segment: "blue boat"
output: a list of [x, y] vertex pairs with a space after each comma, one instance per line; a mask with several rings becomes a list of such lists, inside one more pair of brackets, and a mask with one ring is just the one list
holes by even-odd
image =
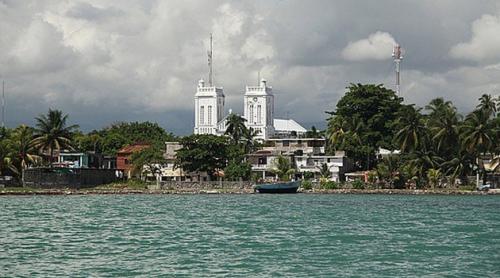
[[300, 187], [301, 181], [292, 181], [290, 182], [278, 182], [272, 183], [258, 184], [254, 185], [254, 191], [261, 193], [296, 193], [299, 187]]

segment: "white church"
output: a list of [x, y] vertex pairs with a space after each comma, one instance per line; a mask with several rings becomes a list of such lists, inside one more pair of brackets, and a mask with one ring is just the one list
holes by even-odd
[[[245, 124], [247, 128], [251, 128], [258, 131], [257, 140], [267, 140], [273, 137], [288, 137], [293, 134], [300, 135], [304, 134], [307, 130], [295, 121], [291, 119], [275, 119], [274, 114], [274, 96], [272, 92], [272, 87], [268, 86], [266, 80], [262, 79], [259, 86], [246, 86], [244, 97], [244, 114], [243, 116], [246, 120]], [[223, 135], [226, 130], [226, 121], [228, 114], [226, 114], [224, 109], [225, 99], [223, 88], [210, 85], [206, 85], [204, 81], [200, 79], [195, 96], [195, 121], [194, 134], [204, 134]]]

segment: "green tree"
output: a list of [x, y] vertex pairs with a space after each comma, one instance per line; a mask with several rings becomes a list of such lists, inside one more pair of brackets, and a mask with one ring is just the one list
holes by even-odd
[[398, 144], [402, 152], [411, 152], [416, 150], [425, 147], [425, 137], [428, 133], [422, 116], [420, 113], [420, 109], [416, 109], [411, 105], [405, 107], [400, 113], [397, 125], [399, 128], [395, 136], [396, 143]]
[[0, 176], [5, 175], [10, 172], [16, 174], [18, 173], [16, 167], [13, 165], [11, 156], [12, 152], [10, 148], [9, 141], [8, 139], [4, 139], [0, 140]]
[[152, 147], [146, 148], [140, 151], [133, 153], [131, 157], [131, 162], [133, 166], [133, 172], [140, 174], [141, 180], [147, 173], [154, 175], [158, 179], [158, 175], [161, 174], [161, 165], [165, 162], [165, 158], [163, 156], [163, 150], [157, 147], [153, 146]]
[[485, 111], [481, 110], [476, 110], [467, 116], [462, 127], [463, 142], [465, 149], [471, 153], [475, 153], [479, 154], [491, 151], [493, 144], [493, 132], [494, 130], [489, 119], [489, 115]]
[[33, 128], [29, 127], [25, 125], [21, 125], [13, 131], [11, 140], [10, 141], [11, 151], [11, 155], [13, 164], [16, 168], [16, 172], [21, 175], [21, 182], [25, 183], [24, 182], [24, 170], [30, 166], [34, 165], [41, 162], [41, 157], [37, 155], [37, 151], [33, 144]]
[[62, 149], [73, 149], [72, 142], [72, 138], [73, 132], [79, 127], [76, 125], [68, 125], [67, 123], [68, 115], [64, 115], [62, 111], [49, 109], [48, 113], [35, 118], [36, 122], [36, 126], [34, 133], [33, 145], [41, 152], [48, 151], [50, 155], [49, 162], [53, 163], [54, 151], [58, 151]]
[[89, 144], [82, 144], [86, 146], [86, 151], [91, 151], [94, 146], [95, 139], [99, 139], [97, 142], [102, 152], [107, 155], [115, 155], [118, 150], [127, 145], [138, 143], [146, 143], [157, 148], [163, 148], [166, 141], [176, 141], [177, 138], [172, 134], [168, 132], [156, 123], [145, 121], [147, 122], [125, 122], [117, 123], [98, 131], [91, 132], [90, 134], [98, 134], [100, 138], [95, 137], [88, 140]]
[[480, 102], [477, 107], [477, 110], [483, 111], [488, 118], [490, 117], [494, 117], [497, 111], [497, 105], [496, 101], [492, 96], [487, 94], [483, 94], [479, 99]]
[[322, 163], [320, 167], [318, 167], [319, 169], [319, 173], [321, 178], [324, 179], [329, 179], [331, 177], [331, 173], [330, 168], [326, 163]]
[[329, 140], [328, 147], [330, 153], [336, 150], [345, 150], [348, 157], [352, 158], [359, 169], [363, 168], [368, 169], [374, 164], [372, 162], [375, 158], [375, 151], [381, 147], [389, 149], [395, 148], [392, 141], [395, 133], [393, 126], [402, 107], [402, 98], [399, 98], [394, 91], [385, 88], [381, 85], [373, 85], [351, 84], [347, 89], [346, 93], [336, 105], [336, 110], [332, 112], [327, 112], [330, 116], [328, 120], [328, 126], [326, 135]]
[[223, 136], [209, 135], [193, 135], [184, 137], [180, 141], [180, 143], [183, 147], [177, 151], [175, 165], [187, 171], [194, 172], [207, 172], [213, 179], [216, 171], [224, 169], [226, 167], [228, 158], [228, 152], [226, 147], [228, 144], [228, 138]]
[[250, 164], [246, 161], [231, 160], [225, 168], [224, 171], [225, 178], [229, 180], [239, 180], [240, 178], [243, 180], [249, 180], [251, 176], [251, 170], [252, 168]]
[[441, 178], [442, 174], [440, 170], [438, 169], [429, 169], [427, 173], [427, 176], [428, 180], [432, 187], [432, 189], [435, 189], [437, 186]]
[[459, 116], [456, 111], [456, 108], [450, 105], [449, 107], [445, 108], [445, 110], [439, 113], [439, 117], [431, 115], [431, 118], [428, 122], [428, 127], [432, 133], [432, 141], [436, 144], [435, 148], [441, 156], [445, 157], [449, 157], [456, 153], [457, 146], [459, 145]]
[[247, 131], [245, 124], [246, 119], [245, 119], [239, 115], [232, 113], [227, 117], [227, 121], [225, 134], [231, 137], [232, 141], [237, 144], [241, 142], [240, 141], [244, 136]]
[[273, 160], [272, 170], [271, 171], [278, 176], [279, 180], [284, 181], [289, 181], [291, 177], [295, 172], [295, 170], [292, 165], [292, 164], [288, 158], [284, 156], [280, 155]]

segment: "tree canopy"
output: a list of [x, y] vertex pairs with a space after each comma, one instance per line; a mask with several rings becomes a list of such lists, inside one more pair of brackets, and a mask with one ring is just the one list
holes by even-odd
[[340, 150], [344, 150], [349, 157], [353, 158], [358, 168], [369, 168], [371, 163], [374, 159], [375, 151], [380, 147], [388, 149], [395, 149], [393, 139], [395, 134], [394, 125], [398, 117], [398, 113], [403, 109], [402, 98], [398, 97], [395, 92], [380, 85], [375, 85], [351, 84], [347, 89], [346, 93], [338, 102], [335, 110], [331, 112], [327, 112], [330, 116], [328, 120], [327, 136], [330, 142], [329, 147], [329, 151]]

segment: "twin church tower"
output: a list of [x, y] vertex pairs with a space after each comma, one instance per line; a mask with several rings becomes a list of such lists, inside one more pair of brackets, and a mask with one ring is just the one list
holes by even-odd
[[[290, 119], [282, 120], [274, 118], [274, 96], [272, 92], [272, 88], [268, 86], [266, 80], [261, 79], [259, 86], [246, 86], [244, 97], [244, 117], [246, 126], [258, 132], [256, 139], [261, 140], [266, 140], [275, 135], [288, 135], [292, 133], [299, 134], [307, 131], [296, 122]], [[226, 130], [227, 116], [224, 109], [225, 99], [223, 88], [217, 87], [213, 85], [212, 70], [213, 53], [212, 46], [212, 36], [210, 36], [210, 48], [208, 52], [209, 80], [207, 86], [204, 80], [199, 81], [194, 99], [195, 99], [195, 121], [194, 134], [205, 134], [222, 135]]]
[[[225, 133], [227, 115], [224, 115], [225, 96], [222, 88], [213, 86], [209, 83], [207, 87], [204, 81], [200, 80], [198, 84], [197, 91], [195, 95], [195, 121], [194, 134], [208, 134], [221, 135]], [[250, 128], [259, 132], [255, 139], [266, 140], [274, 135], [274, 96], [272, 93], [272, 88], [268, 86], [266, 80], [262, 79], [259, 86], [246, 86], [244, 97], [244, 114], [243, 116], [246, 120], [245, 125]]]

